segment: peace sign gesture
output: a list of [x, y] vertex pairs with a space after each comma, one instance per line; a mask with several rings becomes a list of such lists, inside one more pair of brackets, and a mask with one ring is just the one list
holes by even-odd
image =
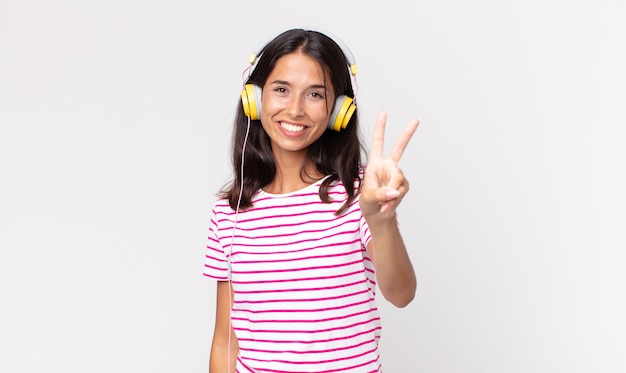
[[394, 218], [396, 209], [404, 196], [408, 191], [409, 185], [402, 172], [397, 166], [400, 159], [406, 147], [419, 124], [419, 120], [416, 118], [410, 121], [400, 136], [387, 159], [383, 158], [384, 134], [387, 116], [385, 111], [381, 111], [378, 115], [375, 125], [370, 152], [370, 158], [366, 167], [360, 199], [360, 207], [363, 215], [369, 223]]

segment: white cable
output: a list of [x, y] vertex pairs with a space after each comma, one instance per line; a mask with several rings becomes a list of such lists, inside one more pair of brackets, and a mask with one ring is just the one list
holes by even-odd
[[242, 148], [240, 178], [240, 188], [235, 212], [235, 216], [232, 230], [230, 250], [228, 257], [228, 268], [229, 290], [228, 292], [229, 296], [229, 321], [228, 344], [227, 359], [228, 373], [230, 373], [231, 348], [232, 320], [232, 309], [233, 301], [232, 294], [233, 290], [232, 285], [232, 264], [231, 259], [234, 242], [235, 229], [238, 221], [239, 210], [243, 192], [244, 176], [244, 156], [250, 129], [250, 125], [251, 121], [249, 116], [248, 118], [247, 127]]

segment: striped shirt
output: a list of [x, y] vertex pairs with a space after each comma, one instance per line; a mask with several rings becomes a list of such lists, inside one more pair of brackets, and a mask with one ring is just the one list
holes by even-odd
[[239, 344], [239, 352], [236, 371], [240, 373], [331, 373], [360, 373], [381, 371], [378, 348], [381, 326], [375, 299], [376, 286], [374, 268], [366, 248], [371, 238], [367, 224], [360, 211], [358, 197], [341, 216], [333, 215], [347, 199], [343, 183], [334, 181], [329, 189], [330, 204], [322, 202], [318, 196], [320, 181], [298, 191], [279, 195], [259, 191], [253, 199], [253, 207], [235, 213], [224, 199], [217, 200], [212, 211], [206, 256], [204, 276], [221, 281], [229, 281], [229, 266], [234, 295], [231, 313], [231, 322]]

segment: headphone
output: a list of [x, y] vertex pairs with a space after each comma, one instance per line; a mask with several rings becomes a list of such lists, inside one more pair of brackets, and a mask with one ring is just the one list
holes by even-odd
[[[356, 104], [354, 99], [345, 95], [341, 95], [336, 98], [327, 128], [338, 132], [346, 128], [352, 116], [356, 109]], [[245, 115], [252, 120], [260, 120], [261, 108], [262, 88], [254, 84], [245, 84], [244, 88], [241, 93], [241, 99]], [[347, 61], [352, 76], [356, 76], [357, 70], [355, 59], [353, 55], [345, 43], [338, 38], [328, 33], [309, 29], [309, 31], [315, 31], [326, 35], [340, 47]], [[255, 50], [250, 57], [249, 62], [252, 68], [260, 56], [259, 52]]]

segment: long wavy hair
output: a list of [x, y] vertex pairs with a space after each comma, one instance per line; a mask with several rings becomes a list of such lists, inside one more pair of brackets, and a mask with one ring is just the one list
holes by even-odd
[[[243, 185], [241, 179], [242, 150], [248, 128], [248, 120], [239, 99], [234, 124], [232, 143], [232, 162], [234, 177], [220, 192], [219, 197], [228, 199], [230, 207], [244, 209], [251, 207], [253, 197], [259, 190], [268, 185], [274, 180], [277, 169], [271, 146], [270, 139], [263, 129], [260, 120], [251, 120], [244, 156]], [[301, 29], [291, 29], [280, 34], [261, 49], [258, 61], [246, 82], [262, 87], [275, 66], [278, 59], [283, 56], [297, 51], [306, 54], [319, 62], [320, 66], [328, 68], [335, 96], [344, 95], [354, 97], [351, 78], [348, 68], [348, 62], [341, 48], [329, 37], [320, 32]], [[328, 191], [329, 185], [336, 180], [340, 180], [345, 187], [348, 198], [335, 214], [341, 214], [353, 201], [360, 191], [360, 177], [361, 157], [366, 153], [360, 138], [358, 108], [352, 116], [346, 128], [340, 131], [326, 130], [320, 138], [310, 146], [300, 173], [304, 175], [304, 165], [311, 162], [319, 172], [330, 176], [324, 180], [319, 191], [320, 200], [330, 202]], [[355, 181], [358, 186], [355, 191]], [[240, 202], [239, 195], [242, 189]]]

